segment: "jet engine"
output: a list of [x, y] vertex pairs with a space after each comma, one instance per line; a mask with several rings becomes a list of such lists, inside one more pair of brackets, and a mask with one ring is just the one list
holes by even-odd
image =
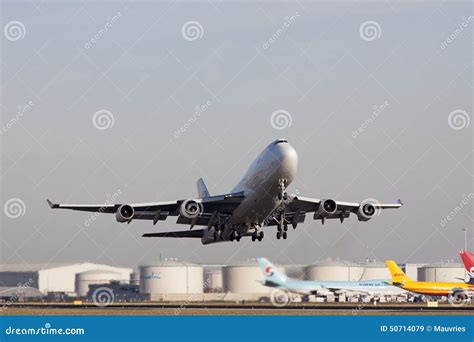
[[360, 221], [364, 221], [364, 222], [369, 220], [376, 214], [376, 210], [375, 206], [371, 203], [362, 203], [359, 207], [359, 208], [357, 212], [358, 220]]
[[330, 215], [335, 213], [337, 209], [337, 205], [335, 201], [331, 199], [322, 199], [320, 203], [319, 207], [316, 213], [318, 216], [322, 217], [326, 217]]
[[181, 216], [188, 218], [195, 218], [202, 213], [203, 213], [203, 207], [202, 203], [201, 203], [196, 200], [192, 199], [188, 199], [181, 204], [180, 211]]
[[133, 218], [134, 214], [134, 210], [133, 207], [127, 204], [123, 204], [125, 205], [121, 205], [116, 212], [115, 217], [116, 215], [116, 220], [119, 222], [125, 222], [129, 221]]

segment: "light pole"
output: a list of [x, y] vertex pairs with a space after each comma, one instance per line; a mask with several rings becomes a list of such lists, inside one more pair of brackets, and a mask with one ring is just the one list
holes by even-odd
[[467, 230], [469, 229], [465, 228], [462, 228], [462, 230], [464, 233], [464, 249], [466, 252], [467, 248]]

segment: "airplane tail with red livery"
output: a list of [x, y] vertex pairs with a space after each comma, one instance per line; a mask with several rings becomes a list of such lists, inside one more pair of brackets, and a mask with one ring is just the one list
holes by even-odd
[[464, 264], [467, 274], [466, 279], [464, 279], [465, 282], [470, 284], [474, 284], [474, 253], [472, 253], [466, 250], [463, 250], [459, 252], [459, 254]]

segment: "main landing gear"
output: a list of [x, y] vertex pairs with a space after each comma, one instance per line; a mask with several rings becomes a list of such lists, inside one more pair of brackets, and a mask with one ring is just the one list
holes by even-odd
[[284, 223], [283, 226], [280, 224], [277, 225], [277, 233], [276, 235], [277, 239], [282, 239], [280, 238], [287, 239], [287, 233], [288, 227], [286, 223]]
[[230, 236], [230, 241], [232, 241], [236, 240], [238, 242], [240, 241], [241, 237], [240, 233], [236, 230], [233, 230], [233, 231]]
[[252, 239], [252, 241], [257, 241], [255, 240], [262, 241], [264, 236], [264, 232], [262, 231], [255, 230], [251, 237]]

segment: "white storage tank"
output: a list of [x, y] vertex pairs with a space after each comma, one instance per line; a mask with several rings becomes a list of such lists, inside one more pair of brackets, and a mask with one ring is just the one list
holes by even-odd
[[[223, 286], [224, 292], [228, 292], [242, 294], [268, 294], [272, 290], [262, 284], [263, 278], [263, 274], [256, 261], [248, 261], [237, 264], [223, 267], [222, 271], [223, 279]], [[280, 266], [278, 269], [283, 270]]]
[[220, 268], [216, 269], [206, 269], [204, 273], [204, 288], [205, 292], [209, 292], [218, 293], [223, 292], [223, 281], [222, 270], [223, 269]]
[[391, 275], [385, 263], [373, 261], [360, 265], [364, 267], [363, 273], [360, 280], [391, 280]]
[[139, 285], [140, 281], [140, 274], [138, 272], [134, 272], [130, 274], [130, 284], [133, 285]]
[[450, 262], [441, 262], [439, 263], [435, 263], [423, 266], [418, 269], [418, 281], [443, 282], [462, 282], [465, 276], [465, 269], [463, 265], [458, 263]]
[[79, 297], [86, 297], [89, 290], [89, 285], [104, 284], [108, 284], [112, 281], [118, 281], [124, 283], [128, 283], [130, 279], [124, 277], [119, 273], [107, 270], [97, 270], [91, 270], [83, 272], [76, 274], [75, 281], [75, 291]]
[[310, 265], [305, 268], [305, 279], [308, 280], [333, 281], [359, 281], [363, 274], [364, 270], [363, 266], [352, 263], [345, 261], [323, 261], [325, 262], [320, 262], [313, 265]]
[[155, 265], [148, 265], [140, 266], [140, 292], [148, 294], [203, 294], [203, 267], [199, 265], [175, 261], [166, 261]]

